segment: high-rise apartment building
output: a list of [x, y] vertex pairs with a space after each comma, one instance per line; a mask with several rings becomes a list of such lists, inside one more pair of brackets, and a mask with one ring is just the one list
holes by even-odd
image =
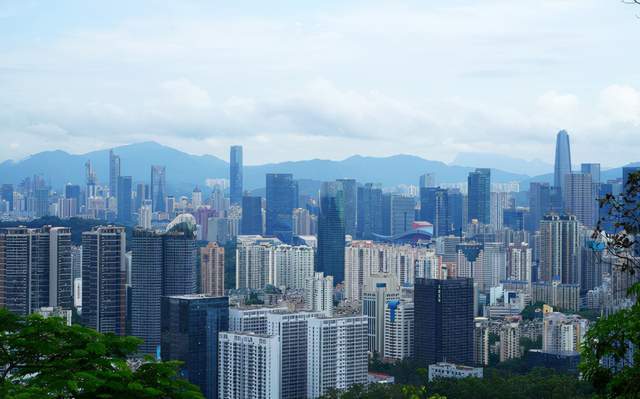
[[430, 365], [444, 360], [458, 364], [468, 365], [473, 364], [474, 308], [474, 295], [473, 280], [466, 278], [461, 278], [442, 280], [417, 278], [414, 295], [414, 313], [415, 323], [414, 332], [415, 358], [422, 365]]
[[306, 278], [305, 283], [305, 306], [309, 311], [320, 312], [324, 313], [328, 317], [332, 317], [334, 308], [333, 303], [333, 276], [324, 276], [324, 273], [320, 272], [316, 272], [311, 276]]
[[553, 214], [544, 217], [540, 224], [540, 240], [539, 280], [549, 282], [557, 280], [564, 284], [579, 284], [581, 280], [580, 251], [581, 242], [580, 237], [580, 228], [579, 223], [575, 216], [571, 215], [566, 215], [560, 216]]
[[243, 148], [239, 145], [235, 145], [230, 147], [230, 201], [232, 205], [241, 205], [243, 193]]
[[[314, 249], [305, 245], [297, 246], [283, 245], [271, 246], [266, 250], [273, 254], [269, 257], [272, 261], [272, 265], [271, 270], [273, 271], [269, 283], [284, 289], [306, 289], [306, 279], [314, 276]], [[260, 269], [268, 266], [264, 262]]]
[[505, 320], [500, 327], [499, 333], [500, 341], [500, 362], [502, 362], [513, 359], [520, 358], [522, 354], [522, 350], [520, 346], [521, 330], [520, 324], [518, 320]]
[[262, 198], [258, 196], [242, 196], [242, 215], [240, 231], [241, 235], [259, 235], [263, 234]]
[[414, 305], [412, 301], [403, 299], [389, 300], [386, 305], [384, 319], [384, 347], [383, 358], [397, 361], [412, 357], [413, 356], [414, 316]]
[[224, 296], [224, 261], [225, 255], [224, 248], [214, 243], [209, 243], [206, 247], [200, 248], [200, 271], [201, 293], [211, 296]]
[[270, 173], [266, 175], [266, 234], [270, 236], [274, 236], [286, 243], [291, 243], [293, 237], [292, 214], [294, 208], [297, 202], [297, 189], [292, 174], [274, 174]]
[[32, 313], [43, 307], [60, 307], [67, 310], [71, 309], [73, 305], [73, 297], [71, 251], [71, 233], [70, 228], [45, 226], [37, 229], [31, 229], [23, 227], [8, 228], [0, 229], [0, 307], [4, 307], [15, 314], [26, 315]]
[[322, 313], [316, 312], [276, 312], [267, 314], [267, 325], [268, 335], [275, 335], [279, 336], [281, 347], [281, 374], [279, 379], [281, 399], [293, 399], [307, 397], [308, 371], [312, 367], [307, 363], [312, 359], [309, 344], [314, 342], [308, 337], [309, 323], [317, 317], [321, 317]]
[[542, 351], [548, 353], [559, 354], [569, 352], [579, 352], [586, 332], [588, 327], [588, 321], [576, 315], [568, 315], [558, 312], [551, 312], [543, 315], [542, 347]]
[[329, 276], [333, 276], [334, 283], [337, 284], [344, 282], [345, 231], [344, 220], [344, 200], [342, 188], [340, 182], [326, 182], [322, 184], [320, 198], [320, 214], [318, 220], [317, 271], [322, 272]]
[[595, 185], [591, 175], [587, 173], [579, 173], [575, 172], [565, 175], [563, 190], [563, 199], [566, 213], [576, 216], [577, 220], [585, 226], [590, 227], [594, 227], [597, 221], [598, 207], [597, 197], [595, 189]]
[[260, 307], [248, 306], [246, 307], [233, 307], [229, 309], [229, 331], [238, 332], [251, 332], [260, 335], [266, 335], [268, 331], [267, 315], [271, 313], [280, 313], [289, 311], [287, 307]]
[[192, 383], [198, 386], [206, 399], [218, 399], [218, 337], [220, 332], [228, 330], [229, 306], [227, 297], [214, 297], [195, 295], [185, 295], [162, 297], [161, 308], [161, 354], [163, 360], [178, 360], [183, 362], [181, 374]]
[[474, 348], [473, 357], [473, 362], [475, 366], [483, 367], [489, 365], [489, 319], [485, 317], [476, 317], [474, 320], [474, 335], [473, 344]]
[[241, 332], [219, 332], [218, 377], [218, 399], [274, 399], [280, 397], [280, 356], [281, 352], [279, 336], [256, 335], [255, 333]]
[[532, 250], [527, 243], [522, 242], [518, 244], [509, 244], [506, 249], [507, 265], [506, 275], [508, 279], [513, 280], [525, 281], [532, 282], [532, 267], [533, 265]]
[[385, 342], [385, 312], [390, 301], [401, 299], [399, 288], [393, 278], [381, 278], [379, 279], [372, 279], [368, 285], [366, 285], [363, 291], [362, 308], [362, 314], [366, 316], [368, 325], [367, 334], [367, 346], [370, 353], [377, 353], [382, 356], [385, 350], [384, 346]]
[[152, 205], [152, 210], [155, 212], [164, 212], [168, 211], [166, 208], [166, 199], [167, 195], [166, 184], [166, 166], [154, 165], [151, 168], [151, 186], [150, 186]]
[[82, 234], [82, 324], [103, 333], [125, 334], [126, 320], [126, 259], [125, 255], [126, 247], [126, 233], [124, 227], [100, 226]]
[[480, 168], [474, 171], [469, 173], [468, 180], [468, 220], [470, 221], [474, 219], [483, 224], [490, 224], [491, 221], [490, 217], [491, 213], [490, 209], [491, 201], [491, 182], [490, 169]]
[[366, 316], [352, 316], [348, 317], [324, 318], [313, 318], [308, 321], [308, 345], [307, 349], [308, 363], [306, 375], [307, 379], [307, 393], [297, 397], [317, 398], [333, 390], [344, 390], [356, 384], [363, 385], [367, 383], [368, 362], [367, 349], [367, 325]]

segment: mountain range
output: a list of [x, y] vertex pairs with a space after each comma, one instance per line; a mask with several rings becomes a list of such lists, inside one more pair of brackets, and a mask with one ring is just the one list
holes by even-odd
[[[397, 155], [386, 157], [372, 157], [356, 155], [340, 161], [316, 159], [244, 166], [244, 189], [253, 190], [265, 187], [265, 173], [292, 173], [295, 179], [314, 181], [325, 181], [340, 178], [353, 178], [361, 182], [376, 182], [388, 187], [404, 184], [417, 184], [420, 174], [435, 172], [437, 183], [453, 183], [466, 181], [468, 173], [474, 169], [475, 165], [469, 166], [449, 165], [442, 162], [429, 160], [413, 155]], [[150, 165], [166, 165], [168, 190], [174, 194], [188, 193], [197, 185], [204, 188], [207, 179], [228, 178], [229, 163], [212, 155], [193, 155], [153, 142], [142, 142], [113, 148], [114, 152], [121, 157], [121, 175], [131, 175], [135, 182], [150, 181]], [[19, 161], [5, 161], [0, 164], [0, 183], [18, 183], [27, 176], [42, 175], [55, 190], [70, 182], [80, 184], [84, 183], [84, 163], [90, 159], [100, 183], [108, 182], [108, 149], [81, 154], [72, 154], [59, 150], [38, 153]], [[492, 168], [492, 182], [531, 181], [530, 175]], [[536, 181], [547, 181], [550, 175], [543, 175], [532, 178]], [[619, 169], [603, 172], [603, 178], [609, 174], [622, 174]], [[505, 165], [518, 164], [512, 157]]]

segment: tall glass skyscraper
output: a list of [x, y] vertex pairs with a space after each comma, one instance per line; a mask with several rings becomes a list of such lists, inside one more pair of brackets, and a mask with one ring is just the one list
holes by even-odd
[[562, 198], [565, 181], [565, 175], [571, 173], [571, 159], [569, 135], [564, 129], [557, 133], [555, 153], [554, 174], [554, 187], [560, 188], [560, 198]]
[[132, 176], [118, 176], [117, 204], [118, 216], [118, 220], [126, 223], [132, 220]]
[[151, 168], [151, 191], [152, 209], [155, 213], [157, 211], [162, 212], [166, 211], [166, 207], [165, 200], [167, 195], [166, 188], [166, 170], [165, 166], [157, 165], [153, 165]]
[[426, 366], [443, 361], [465, 365], [473, 365], [474, 302], [474, 295], [473, 280], [469, 278], [458, 278], [441, 280], [417, 278], [415, 283], [414, 304], [414, 312], [415, 326], [414, 331], [415, 357], [421, 366]]
[[171, 223], [167, 233], [161, 233], [140, 229], [136, 229], [133, 233], [132, 241], [131, 280], [132, 289], [131, 310], [131, 331], [133, 335], [143, 339], [143, 343], [140, 347], [140, 352], [153, 355], [160, 344], [160, 301], [162, 296], [192, 294], [196, 293], [197, 277], [197, 249], [195, 237], [195, 218], [190, 215], [180, 215]]
[[230, 147], [230, 201], [232, 205], [241, 205], [243, 192], [243, 149], [241, 145], [236, 145]]
[[356, 232], [357, 206], [357, 183], [355, 179], [340, 179], [336, 181], [341, 182], [344, 202], [344, 214], [345, 234], [350, 235], [355, 238]]
[[361, 187], [358, 187], [357, 202], [357, 236], [361, 239], [370, 239], [374, 233], [383, 234], [384, 229], [383, 222], [383, 198], [382, 189], [372, 183], [368, 183]]
[[242, 235], [259, 235], [263, 234], [262, 227], [262, 198], [258, 196], [242, 196], [242, 213], [241, 226], [240, 230]]
[[213, 297], [200, 295], [184, 295], [163, 297], [161, 304], [161, 355], [163, 360], [178, 360], [184, 362], [180, 374], [185, 378], [200, 388], [206, 399], [218, 399], [218, 336], [219, 332], [228, 330], [229, 322], [229, 305], [227, 297]]
[[318, 219], [318, 228], [317, 271], [322, 272], [326, 275], [333, 276], [333, 280], [335, 284], [342, 283], [344, 279], [345, 239], [344, 210], [344, 200], [341, 182], [326, 182], [321, 185], [320, 204], [320, 213]]
[[470, 172], [468, 178], [468, 220], [470, 221], [474, 219], [483, 224], [490, 224], [491, 220], [490, 216], [491, 202], [491, 182], [490, 169], [484, 168], [477, 168], [474, 172]]
[[446, 236], [450, 234], [450, 228], [451, 224], [449, 216], [448, 207], [449, 203], [447, 190], [439, 187], [420, 187], [420, 201], [421, 205], [420, 214], [420, 220], [429, 222], [433, 224], [433, 232], [435, 237], [442, 236]]
[[118, 182], [118, 178], [120, 177], [121, 168], [120, 157], [113, 152], [113, 148], [109, 152], [109, 193], [111, 197], [117, 197]]
[[292, 215], [296, 202], [297, 189], [292, 174], [270, 174], [266, 174], [266, 234], [277, 237], [286, 243], [291, 243], [293, 236], [293, 224]]

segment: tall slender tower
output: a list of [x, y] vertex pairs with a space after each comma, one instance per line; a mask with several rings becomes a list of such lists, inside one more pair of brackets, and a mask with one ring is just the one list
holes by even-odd
[[478, 168], [474, 172], [470, 172], [468, 176], [468, 220], [477, 219], [478, 223], [486, 224], [490, 224], [490, 213], [491, 205], [490, 201], [491, 193], [491, 184], [490, 169], [482, 168]]
[[111, 197], [117, 197], [118, 183], [118, 179], [120, 176], [120, 157], [113, 152], [113, 148], [109, 152], [109, 192]]
[[243, 192], [243, 151], [242, 146], [236, 145], [230, 147], [230, 201], [232, 205], [241, 205]]
[[341, 182], [326, 182], [321, 185], [320, 204], [320, 214], [318, 218], [318, 228], [317, 271], [322, 272], [333, 277], [335, 284], [342, 283], [344, 279], [345, 234], [344, 217], [344, 199]]
[[152, 207], [154, 212], [157, 211], [164, 212], [167, 210], [165, 205], [166, 193], [166, 170], [165, 166], [157, 165], [151, 165], [151, 193]]
[[565, 180], [565, 175], [571, 173], [571, 160], [569, 136], [565, 129], [557, 133], [554, 172], [554, 187], [561, 189], [561, 195], [563, 195]]

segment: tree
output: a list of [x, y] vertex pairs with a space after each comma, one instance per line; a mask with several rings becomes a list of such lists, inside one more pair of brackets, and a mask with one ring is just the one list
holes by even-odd
[[135, 354], [141, 341], [137, 338], [103, 334], [78, 325], [67, 326], [61, 318], [44, 318], [39, 315], [20, 317], [0, 308], [0, 398], [72, 398], [76, 399], [93, 398], [128, 398], [197, 399], [204, 398], [197, 387], [178, 377], [179, 362], [163, 362], [147, 359], [137, 367], [130, 367], [126, 359]]
[[[599, 319], [588, 331], [581, 351], [582, 359], [580, 368], [585, 378], [592, 382], [598, 393], [605, 397], [640, 397], [640, 283], [635, 283], [629, 290], [628, 295], [635, 300], [632, 306]], [[640, 172], [630, 174], [622, 195], [618, 197], [609, 194], [600, 200], [600, 207], [607, 209], [607, 216], [600, 220], [594, 234], [594, 238], [603, 239], [606, 254], [615, 260], [612, 266], [618, 268], [620, 272], [634, 274], [640, 269], [640, 258], [638, 252], [640, 245]], [[601, 228], [608, 220], [615, 231], [608, 233]]]

